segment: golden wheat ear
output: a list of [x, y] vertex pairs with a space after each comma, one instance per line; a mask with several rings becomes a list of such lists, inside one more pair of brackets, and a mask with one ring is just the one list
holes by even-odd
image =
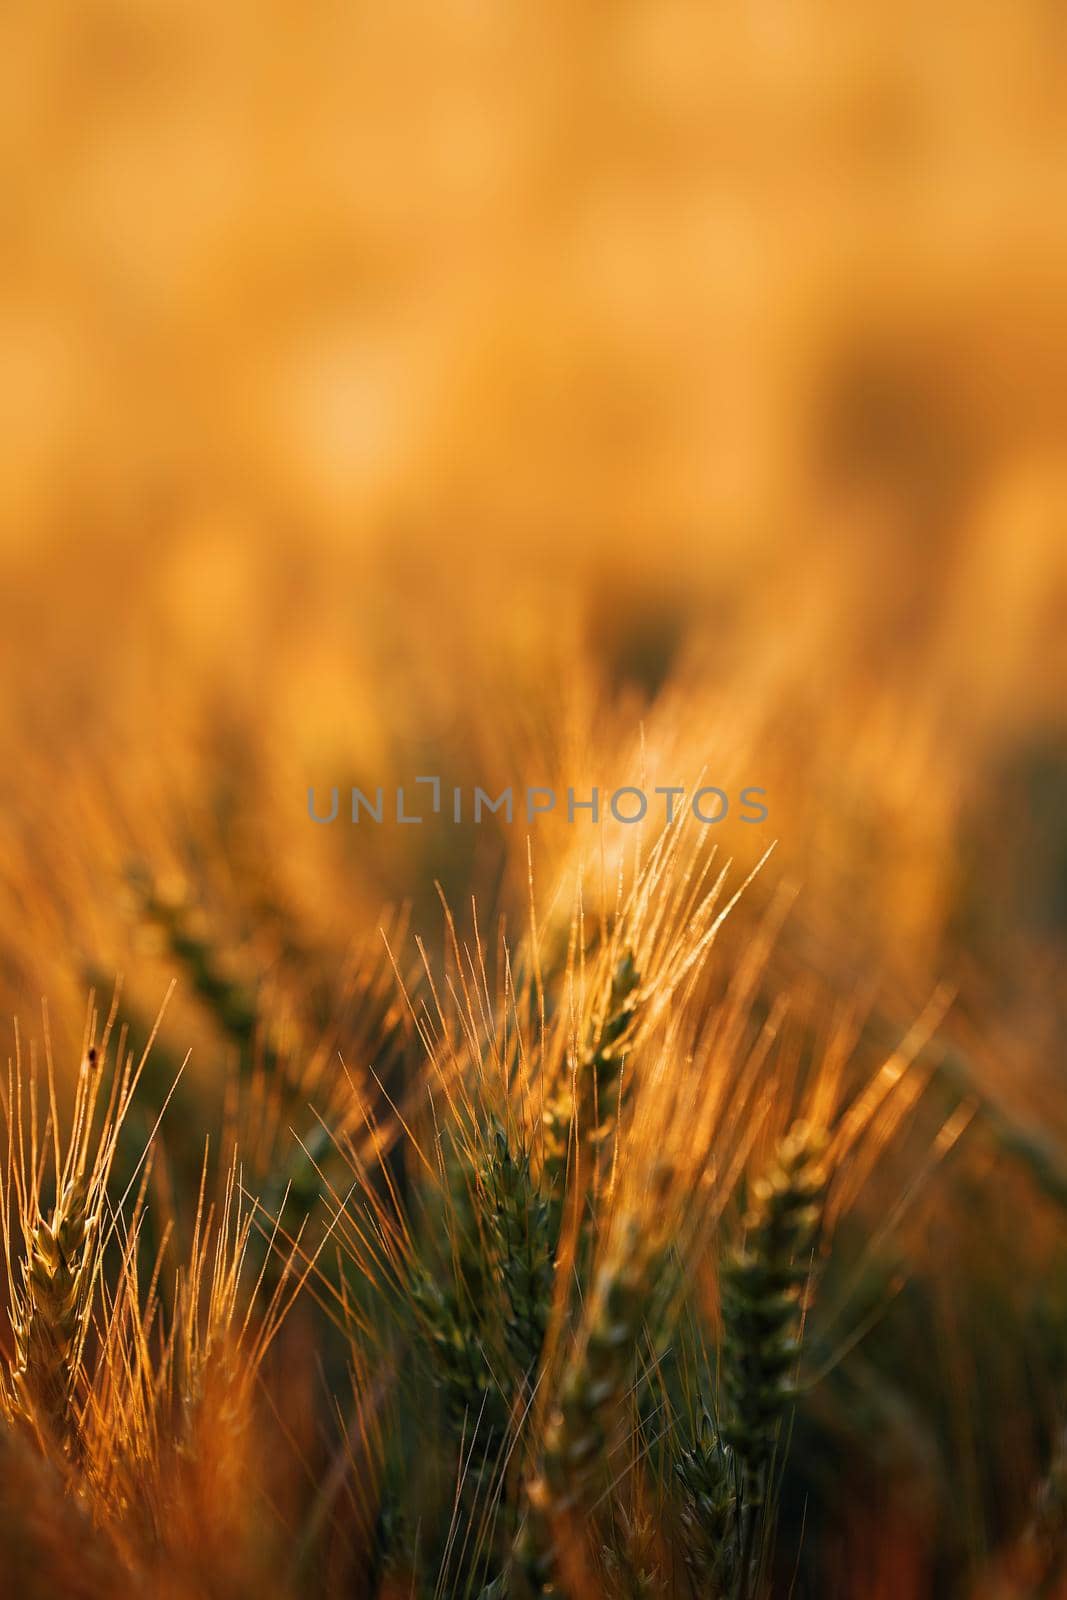
[[92, 1253], [93, 1221], [87, 1207], [87, 1183], [82, 1177], [67, 1184], [48, 1218], [39, 1218], [28, 1236], [22, 1290], [13, 1303], [11, 1312], [15, 1343], [15, 1361], [12, 1376], [16, 1398], [22, 1412], [53, 1440], [64, 1445], [71, 1443], [73, 1424], [71, 1403], [76, 1365], [76, 1352]]
[[39, 1073], [33, 1056], [26, 1071], [18, 1047], [0, 1108], [7, 1135], [6, 1176], [0, 1208], [0, 1236], [5, 1260], [9, 1310], [14, 1346], [4, 1387], [5, 1410], [35, 1430], [42, 1445], [76, 1456], [81, 1443], [77, 1413], [82, 1399], [79, 1386], [102, 1258], [110, 1237], [103, 1207], [122, 1126], [148, 1053], [135, 1065], [131, 1057], [112, 1074], [107, 1072], [107, 1050], [119, 1003], [117, 993], [98, 1045], [96, 1005], [90, 1000], [82, 1062], [76, 1079], [68, 1134], [63, 1137], [50, 1041], [47, 1046], [47, 1116], [39, 1116]]

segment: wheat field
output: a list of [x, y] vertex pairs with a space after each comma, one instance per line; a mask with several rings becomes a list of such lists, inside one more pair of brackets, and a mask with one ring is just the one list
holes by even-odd
[[1063, 25], [1051, 6], [701, 6], [682, 0], [529, 9], [95, 0], [10, 13], [0, 54], [10, 215], [0, 276], [0, 1208], [0, 1597], [456, 1600], [1024, 1600], [1067, 1595], [1067, 509]]

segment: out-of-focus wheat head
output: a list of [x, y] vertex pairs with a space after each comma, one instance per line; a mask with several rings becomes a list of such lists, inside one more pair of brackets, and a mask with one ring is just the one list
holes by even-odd
[[91, 1014], [69, 1129], [65, 1139], [60, 1126], [55, 1069], [48, 1049], [46, 1090], [42, 1089], [35, 1059], [26, 1067], [20, 1045], [9, 1069], [3, 1103], [7, 1149], [2, 1220], [14, 1349], [5, 1390], [8, 1413], [21, 1415], [35, 1428], [47, 1446], [76, 1451], [80, 1445], [80, 1417], [84, 1403], [83, 1357], [109, 1221], [105, 1195], [120, 1132], [137, 1076], [131, 1061], [115, 1078], [98, 1118], [112, 1016], [97, 1047], [95, 1018]]
[[208, 1580], [224, 1592], [246, 1583], [262, 1556], [261, 1578], [268, 1592], [277, 1586], [248, 1487], [262, 1478], [252, 1404], [257, 1375], [299, 1285], [283, 1266], [264, 1290], [264, 1257], [257, 1268], [249, 1260], [257, 1202], [243, 1191], [235, 1154], [217, 1206], [206, 1197], [207, 1159], [185, 1267], [178, 1268], [172, 1293], [162, 1289], [173, 1247], [173, 1220], [162, 1229], [147, 1285], [142, 1280], [141, 1246], [154, 1145], [151, 1137], [118, 1196], [111, 1181], [122, 1134], [147, 1063], [126, 1052], [124, 1029], [111, 1062], [117, 1002], [101, 1031], [95, 1010], [90, 1012], [83, 1059], [69, 1116], [61, 1110], [50, 1047], [43, 1086], [35, 1054], [27, 1064], [20, 1045], [9, 1069], [3, 1104], [7, 1142], [2, 1220], [13, 1344], [3, 1385], [5, 1475], [15, 1460], [19, 1430], [28, 1431], [42, 1457], [29, 1478], [58, 1497], [74, 1492], [82, 1511], [107, 1530], [82, 1579], [86, 1593], [115, 1593], [115, 1587], [150, 1582], [157, 1593], [192, 1595]]

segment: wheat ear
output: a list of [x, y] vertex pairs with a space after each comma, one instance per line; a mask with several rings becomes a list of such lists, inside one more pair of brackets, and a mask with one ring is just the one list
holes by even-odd
[[23, 1285], [10, 1310], [15, 1340], [14, 1388], [23, 1411], [57, 1440], [68, 1443], [72, 1429], [71, 1400], [75, 1369], [75, 1356], [92, 1251], [93, 1219], [87, 1208], [87, 1191], [84, 1177], [67, 1183], [48, 1219], [39, 1217], [30, 1236], [22, 1271]]
[[724, 1378], [730, 1417], [722, 1433], [741, 1463], [743, 1536], [738, 1591], [742, 1600], [749, 1594], [757, 1531], [762, 1518], [768, 1468], [784, 1418], [793, 1399], [806, 1292], [811, 1280], [814, 1248], [821, 1224], [826, 1185], [824, 1158], [826, 1134], [799, 1120], [778, 1146], [767, 1173], [753, 1185], [744, 1246], [727, 1262], [723, 1272]]

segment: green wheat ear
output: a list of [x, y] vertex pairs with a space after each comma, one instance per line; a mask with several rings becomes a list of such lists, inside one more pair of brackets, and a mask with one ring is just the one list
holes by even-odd
[[621, 1506], [615, 1509], [612, 1541], [604, 1545], [601, 1552], [601, 1563], [607, 1583], [607, 1592], [612, 1600], [655, 1600], [664, 1594], [665, 1584], [653, 1517], [646, 1508], [628, 1510]]
[[422, 1339], [429, 1356], [434, 1381], [444, 1394], [451, 1418], [459, 1429], [466, 1419], [477, 1419], [487, 1396], [494, 1391], [482, 1345], [470, 1318], [462, 1313], [456, 1295], [445, 1289], [425, 1267], [418, 1265], [412, 1269], [408, 1284], [410, 1301], [417, 1314]]
[[626, 1053], [627, 1040], [637, 1009], [640, 978], [632, 952], [627, 950], [620, 959], [613, 974], [607, 1013], [586, 1059], [582, 1087], [590, 1102], [589, 1111], [596, 1121], [592, 1137], [601, 1141], [610, 1134], [619, 1108], [622, 1068]]
[[513, 1155], [506, 1133], [499, 1125], [494, 1128], [490, 1153], [483, 1165], [482, 1188], [486, 1203], [493, 1262], [504, 1290], [504, 1337], [521, 1381], [527, 1377], [536, 1365], [542, 1350], [552, 1297], [554, 1270], [554, 1244], [551, 1208], [532, 1177], [529, 1151], [521, 1150]]
[[702, 1405], [696, 1437], [692, 1445], [673, 1464], [681, 1499], [678, 1520], [685, 1541], [683, 1555], [695, 1596], [728, 1593], [734, 1582], [737, 1567], [739, 1476], [735, 1455], [716, 1428], [706, 1407]]
[[794, 1397], [803, 1315], [813, 1268], [813, 1255], [822, 1220], [827, 1178], [823, 1160], [827, 1143], [826, 1134], [799, 1120], [778, 1146], [766, 1174], [753, 1184], [751, 1209], [745, 1219], [746, 1241], [725, 1265], [722, 1277], [722, 1304], [725, 1335], [722, 1369], [729, 1417], [722, 1433], [741, 1465], [744, 1533], [738, 1593], [744, 1598], [748, 1593], [756, 1535], [766, 1493], [768, 1468], [776, 1448], [781, 1426]]
[[573, 1092], [569, 1077], [544, 1108], [542, 1120], [543, 1174], [547, 1186], [558, 1195], [564, 1183], [571, 1126], [576, 1120], [579, 1136], [596, 1146], [604, 1143], [614, 1128], [621, 1102], [622, 1072], [638, 1007], [640, 978], [632, 951], [627, 950], [615, 967], [604, 1013], [593, 1021], [588, 1042], [579, 1062]]
[[409, 1303], [415, 1314], [418, 1339], [432, 1381], [442, 1398], [449, 1434], [457, 1444], [462, 1440], [465, 1460], [465, 1491], [469, 1500], [483, 1501], [493, 1496], [496, 1467], [508, 1428], [510, 1416], [509, 1402], [494, 1373], [474, 1313], [462, 1304], [459, 1294], [444, 1285], [420, 1262], [410, 1272], [407, 1288]]
[[796, 1365], [805, 1292], [812, 1270], [811, 1258], [821, 1221], [826, 1182], [822, 1159], [826, 1145], [825, 1136], [799, 1121], [780, 1143], [767, 1173], [752, 1186], [752, 1207], [746, 1218], [746, 1242], [724, 1268], [722, 1289], [723, 1315], [726, 1333], [725, 1372], [730, 1418], [724, 1435], [748, 1471], [763, 1467], [773, 1452], [778, 1429], [793, 1394], [792, 1373]]
[[[259, 1019], [254, 993], [227, 973], [222, 953], [196, 908], [182, 890], [161, 887], [147, 868], [138, 862], [126, 868], [127, 899], [131, 908], [144, 922], [160, 931], [170, 957], [183, 968], [197, 997], [222, 1033], [228, 1036], [246, 1053], [252, 1046]], [[269, 1064], [276, 1054], [269, 1039], [264, 1041], [264, 1053]]]

